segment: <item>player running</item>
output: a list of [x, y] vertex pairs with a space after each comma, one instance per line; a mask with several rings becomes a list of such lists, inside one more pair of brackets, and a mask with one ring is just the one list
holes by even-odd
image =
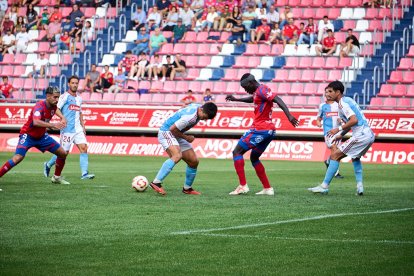
[[194, 136], [185, 134], [185, 132], [192, 128], [201, 120], [213, 119], [216, 115], [217, 111], [217, 107], [213, 102], [209, 102], [202, 105], [196, 104], [192, 104], [184, 108], [179, 110], [166, 120], [159, 130], [158, 135], [158, 140], [168, 154], [170, 158], [165, 161], [159, 171], [155, 178], [150, 184], [153, 189], [164, 196], [166, 193], [162, 186], [162, 183], [172, 170], [177, 163], [182, 159], [187, 163], [186, 174], [184, 185], [182, 192], [186, 194], [196, 195], [200, 195], [200, 192], [196, 191], [192, 188], [192, 185], [196, 176], [199, 161], [191, 145], [195, 138]]
[[255, 194], [258, 195], [274, 195], [274, 190], [270, 184], [263, 165], [259, 159], [269, 144], [274, 138], [276, 134], [276, 129], [272, 119], [272, 113], [273, 103], [275, 103], [282, 109], [289, 121], [294, 127], [298, 126], [298, 120], [290, 114], [290, 112], [283, 100], [270, 90], [267, 86], [258, 83], [252, 74], [247, 73], [242, 76], [240, 83], [245, 90], [250, 95], [246, 97], [238, 99], [231, 95], [226, 97], [226, 101], [236, 101], [248, 103], [254, 103], [254, 120], [251, 127], [240, 139], [237, 145], [233, 151], [234, 166], [239, 179], [239, 184], [235, 190], [228, 194], [233, 195], [245, 194], [250, 191], [246, 181], [244, 166], [244, 160], [243, 156], [247, 151], [251, 150], [250, 160], [263, 186], [263, 190]]
[[[72, 143], [73, 143], [77, 146], [80, 152], [80, 157], [81, 179], [93, 179], [96, 175], [88, 173], [88, 157], [87, 148], [86, 131], [82, 114], [82, 99], [77, 93], [79, 82], [79, 78], [76, 76], [71, 76], [68, 81], [69, 89], [68, 91], [60, 96], [57, 106], [59, 109], [67, 119], [67, 126], [60, 131], [60, 139], [62, 146], [68, 154]], [[53, 156], [49, 161], [44, 163], [44, 173], [45, 177], [48, 177], [52, 166], [56, 163], [57, 156]]]
[[[27, 152], [30, 148], [34, 147], [43, 152], [48, 151], [57, 155], [56, 167], [54, 176], [52, 178], [52, 183], [61, 184], [71, 184], [61, 177], [61, 173], [64, 167], [67, 153], [65, 151], [53, 138], [49, 136], [46, 130], [48, 128], [56, 130], [59, 130], [65, 127], [66, 123], [66, 119], [65, 118], [57, 107], [58, 100], [60, 95], [60, 90], [56, 87], [48, 87], [46, 90], [46, 99], [37, 102], [31, 112], [27, 121], [20, 130], [19, 140], [15, 154], [13, 157], [3, 164], [0, 170], [0, 178], [25, 158]], [[55, 114], [62, 120], [57, 123], [48, 123]]]
[[331, 160], [322, 184], [312, 188], [307, 189], [314, 193], [328, 194], [329, 189], [329, 185], [339, 167], [339, 161], [346, 156], [352, 157], [352, 159], [357, 185], [357, 195], [363, 195], [364, 190], [363, 185], [362, 165], [360, 159], [368, 150], [373, 143], [375, 139], [374, 133], [369, 126], [367, 121], [359, 106], [352, 98], [344, 97], [344, 85], [339, 81], [334, 81], [327, 86], [326, 93], [326, 98], [338, 103], [340, 117], [345, 123], [344, 125], [331, 129], [327, 134], [331, 136], [336, 136], [335, 140], [339, 140], [350, 130], [352, 130], [352, 137], [338, 147], [334, 144], [333, 144], [330, 158]]
[[[335, 139], [336, 137], [332, 137], [328, 135], [328, 131], [341, 125], [341, 121], [338, 115], [338, 103], [334, 101], [326, 99], [325, 103], [320, 104], [318, 113], [317, 118], [317, 127], [323, 127], [325, 143], [330, 150], [333, 142], [337, 145], [340, 141]], [[339, 172], [339, 168], [335, 175], [335, 178], [344, 178]], [[323, 161], [328, 169], [330, 159]], [[325, 95], [327, 92], [325, 88]]]

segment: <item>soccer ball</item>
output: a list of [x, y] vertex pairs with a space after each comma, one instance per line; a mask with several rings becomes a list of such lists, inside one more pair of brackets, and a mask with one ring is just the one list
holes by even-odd
[[132, 188], [136, 190], [138, 192], [144, 192], [147, 188], [149, 184], [149, 183], [146, 177], [141, 175], [133, 178], [132, 183]]

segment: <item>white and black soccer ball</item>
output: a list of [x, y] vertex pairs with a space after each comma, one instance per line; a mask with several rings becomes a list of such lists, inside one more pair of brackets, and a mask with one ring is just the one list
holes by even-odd
[[139, 176], [134, 177], [132, 181], [132, 188], [136, 190], [138, 192], [143, 192], [148, 188], [149, 184], [149, 183], [146, 177], [144, 176], [139, 175]]

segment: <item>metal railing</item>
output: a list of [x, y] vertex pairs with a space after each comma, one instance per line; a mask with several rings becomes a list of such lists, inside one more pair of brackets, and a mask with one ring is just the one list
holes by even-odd
[[118, 30], [119, 34], [118, 36], [119, 40], [123, 40], [122, 39], [126, 34], [128, 28], [127, 27], [126, 18], [125, 14], [123, 14], [119, 16], [118, 23]]
[[402, 56], [405, 56], [410, 44], [409, 41], [409, 29], [410, 28], [406, 27], [403, 29], [402, 46]]
[[[362, 95], [363, 95], [363, 104], [366, 105], [367, 103], [367, 99], [369, 98], [370, 86], [370, 81], [367, 79], [364, 80]], [[359, 93], [355, 93], [355, 95], [358, 95], [359, 98], [359, 95], [358, 94]]]
[[71, 71], [72, 75], [80, 76], [79, 75], [79, 64], [77, 62], [73, 62], [72, 65], [71, 69], [72, 69]]
[[[108, 31], [107, 42], [107, 52], [110, 52], [112, 48], [115, 44], [115, 28], [114, 26], [110, 26], [107, 30]], [[112, 43], [112, 47], [111, 45]]]
[[389, 53], [385, 53], [383, 57], [383, 64], [382, 62], [383, 70], [383, 82], [387, 81], [386, 80], [386, 77], [389, 75], [390, 71], [390, 58]]
[[83, 58], [84, 56], [83, 65], [83, 76], [84, 78], [86, 73], [91, 67], [91, 54], [90, 50], [85, 50], [84, 53]]
[[104, 54], [103, 43], [103, 42], [102, 38], [98, 38], [96, 41], [95, 48], [95, 64], [98, 64], [100, 59], [102, 59]]
[[373, 83], [372, 96], [375, 96], [377, 93], [379, 89], [380, 85], [381, 74], [380, 72], [381, 68], [379, 66], [375, 66], [373, 72]]
[[59, 78], [59, 88], [61, 92], [64, 91], [68, 90], [67, 89], [67, 79], [66, 75], [62, 74]]
[[397, 40], [395, 40], [393, 44], [393, 48], [392, 52], [393, 58], [393, 69], [395, 69], [397, 65], [395, 64], [399, 61], [400, 57], [400, 42]]

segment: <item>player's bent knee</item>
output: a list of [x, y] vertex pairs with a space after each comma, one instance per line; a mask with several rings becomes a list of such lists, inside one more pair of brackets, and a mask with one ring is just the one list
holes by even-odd
[[20, 163], [24, 158], [25, 156], [19, 154], [15, 154], [12, 158], [12, 161], [16, 164]]

